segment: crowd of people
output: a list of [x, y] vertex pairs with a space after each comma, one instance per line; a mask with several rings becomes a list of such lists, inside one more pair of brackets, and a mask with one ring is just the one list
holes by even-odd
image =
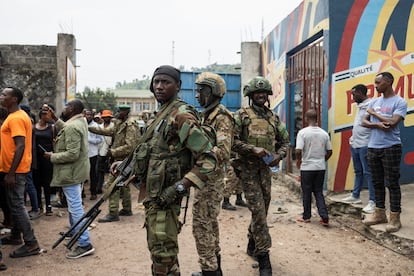
[[[165, 64], [154, 71], [149, 88], [159, 104], [159, 110], [143, 129], [130, 115], [130, 106], [119, 105], [115, 117], [110, 110], [102, 110], [98, 115], [85, 107], [79, 99], [70, 100], [58, 118], [52, 105], [44, 104], [38, 114], [38, 120], [30, 117], [30, 110], [21, 105], [24, 93], [16, 87], [6, 87], [0, 95], [1, 148], [0, 155], [0, 201], [4, 216], [3, 227], [11, 227], [11, 235], [1, 240], [2, 244], [21, 245], [9, 255], [13, 258], [24, 257], [39, 254], [40, 248], [30, 221], [40, 216], [53, 214], [53, 200], [68, 208], [70, 226], [75, 225], [72, 235], [79, 232], [81, 224], [76, 224], [84, 215], [83, 200], [85, 183], [89, 184], [90, 201], [110, 187], [103, 182], [113, 183], [117, 176], [116, 165], [132, 156], [134, 165], [128, 181], [139, 182], [140, 196], [144, 208], [148, 247], [152, 262], [151, 270], [153, 275], [180, 275], [178, 236], [181, 230], [180, 212], [183, 198], [187, 196], [192, 186], [195, 191], [193, 202], [193, 232], [201, 271], [195, 272], [191, 276], [222, 275], [220, 241], [218, 215], [221, 209], [233, 211], [237, 208], [230, 203], [230, 195], [236, 194], [235, 205], [248, 208], [251, 213], [251, 220], [247, 230], [246, 253], [257, 260], [260, 276], [273, 275], [269, 252], [272, 245], [267, 219], [271, 196], [272, 167], [279, 165], [288, 152], [289, 142], [288, 132], [276, 113], [270, 108], [269, 95], [273, 94], [270, 82], [262, 77], [254, 77], [243, 87], [243, 95], [248, 98], [248, 105], [233, 113], [220, 103], [227, 89], [224, 79], [218, 74], [207, 72], [199, 74], [196, 80], [196, 98], [203, 110], [199, 111], [177, 97], [181, 87], [180, 70]], [[350, 143], [356, 176], [354, 191], [345, 201], [359, 204], [359, 193], [366, 178], [370, 192], [370, 200], [364, 210], [372, 215], [363, 222], [368, 225], [388, 222], [385, 212], [385, 187], [389, 189], [391, 210], [387, 231], [394, 232], [400, 229], [401, 196], [398, 181], [401, 152], [398, 124], [406, 115], [407, 103], [392, 91], [392, 75], [386, 72], [377, 75], [375, 82], [377, 91], [384, 96], [370, 102], [366, 96], [367, 90], [364, 85], [356, 85], [352, 91], [358, 110]], [[329, 136], [318, 124], [318, 114], [313, 108], [305, 112], [307, 126], [300, 130], [296, 139], [296, 164], [301, 173], [303, 213], [296, 221], [304, 223], [310, 222], [312, 194], [314, 194], [321, 224], [329, 226], [329, 217], [323, 194], [326, 164], [333, 152]], [[98, 219], [99, 224], [120, 221], [119, 216], [132, 216], [130, 185], [114, 188], [109, 194], [109, 213]], [[93, 254], [95, 250], [87, 227], [77, 241], [78, 245], [65, 256], [71, 260]], [[0, 253], [0, 270], [7, 269]], [[27, 196], [30, 200], [31, 210], [26, 209]], [[122, 198], [122, 210], [118, 206]]]

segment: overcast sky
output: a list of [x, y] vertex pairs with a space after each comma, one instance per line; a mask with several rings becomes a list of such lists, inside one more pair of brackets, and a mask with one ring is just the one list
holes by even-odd
[[9, 0], [2, 1], [0, 20], [0, 44], [57, 45], [57, 33], [70, 33], [75, 35], [78, 50], [77, 55], [77, 90], [82, 91], [85, 86], [104, 89], [113, 88], [118, 81], [140, 79], [145, 75], [151, 75], [156, 67], [163, 64], [182, 65], [188, 70], [192, 67], [204, 67], [212, 63], [225, 64], [233, 64], [241, 62], [239, 52], [241, 41], [259, 41], [303, 1], [299, 0], [207, 0], [203, 1], [193, 0], [69, 0]]

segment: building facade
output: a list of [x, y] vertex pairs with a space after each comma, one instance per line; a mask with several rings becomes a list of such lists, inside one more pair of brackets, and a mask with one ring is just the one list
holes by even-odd
[[[375, 74], [385, 71], [391, 72], [395, 78], [393, 86], [396, 92], [408, 101], [408, 113], [401, 128], [401, 135], [403, 143], [403, 154], [401, 166], [401, 184], [414, 182], [414, 176], [411, 172], [414, 166], [414, 134], [413, 130], [414, 90], [413, 80], [414, 64], [414, 14], [413, 1], [379, 0], [338, 1], [330, 0], [305, 0], [269, 33], [260, 44], [260, 55], [257, 54], [255, 45], [248, 45], [254, 51], [242, 51], [242, 69], [247, 59], [261, 62], [257, 73], [264, 76], [271, 81], [273, 88], [271, 104], [286, 124], [289, 131], [291, 142], [291, 151], [284, 165], [286, 173], [297, 174], [294, 164], [294, 151], [297, 131], [303, 127], [304, 112], [310, 108], [316, 109], [320, 115], [319, 125], [330, 133], [333, 147], [333, 155], [328, 164], [327, 189], [333, 191], [352, 190], [354, 177], [349, 144], [356, 107], [351, 96], [351, 88], [360, 82], [369, 88], [369, 97], [379, 97], [374, 85]], [[242, 82], [248, 81], [243, 73], [252, 75], [252, 68], [242, 73]]]

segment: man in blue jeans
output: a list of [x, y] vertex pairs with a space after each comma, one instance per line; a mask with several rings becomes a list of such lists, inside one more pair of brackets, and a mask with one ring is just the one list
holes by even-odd
[[360, 198], [360, 193], [363, 187], [364, 182], [367, 182], [369, 193], [369, 203], [361, 210], [366, 213], [373, 213], [375, 209], [375, 200], [374, 189], [370, 172], [367, 161], [368, 144], [371, 132], [370, 128], [362, 127], [361, 122], [366, 113], [371, 100], [367, 96], [367, 87], [361, 83], [352, 87], [352, 96], [357, 105], [357, 114], [356, 114], [353, 126], [352, 135], [350, 139], [350, 145], [355, 177], [353, 190], [351, 195], [341, 200], [346, 203], [357, 204], [362, 204], [362, 200]]
[[[54, 152], [45, 152], [45, 158], [49, 158], [53, 165], [53, 178], [51, 184], [52, 187], [62, 187], [64, 193], [66, 197], [68, 208], [70, 224], [71, 226], [78, 222], [84, 214], [81, 195], [82, 189], [82, 183], [89, 177], [90, 165], [88, 155], [88, 134], [87, 123], [82, 113], [84, 106], [80, 100], [74, 99], [65, 105], [62, 115], [62, 120], [57, 118], [52, 109], [47, 106], [43, 106], [43, 109], [50, 112], [50, 117], [55, 121], [58, 128], [60, 130], [57, 136], [55, 145]], [[66, 255], [66, 258], [75, 259], [92, 254], [95, 250], [90, 240], [88, 228], [86, 229], [79, 238], [77, 247]], [[83, 224], [81, 223], [73, 230], [77, 232]]]

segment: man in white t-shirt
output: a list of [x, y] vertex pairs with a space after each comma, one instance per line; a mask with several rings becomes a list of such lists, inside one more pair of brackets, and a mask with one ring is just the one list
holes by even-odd
[[312, 192], [314, 195], [320, 219], [320, 224], [324, 226], [329, 226], [329, 217], [323, 193], [323, 189], [326, 166], [326, 162], [332, 154], [332, 148], [329, 136], [327, 132], [318, 126], [317, 115], [316, 110], [310, 109], [305, 114], [305, 119], [309, 126], [302, 129], [298, 132], [296, 143], [296, 163], [297, 167], [301, 172], [301, 184], [304, 210], [302, 216], [297, 218], [297, 222], [310, 222], [311, 216], [311, 210]]
[[[105, 174], [109, 172], [109, 165], [110, 158], [107, 154], [110, 147], [112, 143], [112, 136], [102, 136], [103, 140], [99, 147], [97, 165], [97, 194], [101, 194], [104, 182]], [[113, 115], [110, 110], [103, 110], [101, 114], [102, 124], [99, 124], [99, 127], [104, 128], [113, 128], [113, 121], [112, 123]]]

